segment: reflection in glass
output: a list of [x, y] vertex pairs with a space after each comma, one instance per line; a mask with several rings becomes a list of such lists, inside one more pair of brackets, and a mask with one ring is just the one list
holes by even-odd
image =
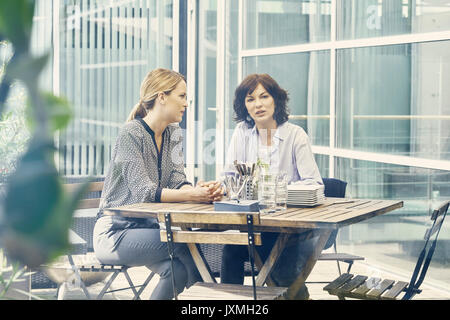
[[197, 110], [196, 114], [197, 120], [195, 145], [196, 155], [195, 163], [199, 165], [201, 171], [200, 175], [205, 181], [210, 180], [215, 178], [215, 152], [216, 134], [215, 130], [216, 124], [216, 114], [217, 110], [216, 103], [216, 52], [217, 30], [217, 7], [209, 1], [199, 1], [198, 30], [198, 45], [197, 64], [198, 68], [196, 88], [196, 104]]
[[[340, 158], [336, 158], [337, 177], [348, 182], [346, 195], [355, 198], [382, 199], [392, 199], [404, 201], [403, 207], [356, 224], [339, 229], [338, 245], [343, 251], [362, 255], [369, 261], [378, 266], [383, 266], [389, 269], [393, 268], [408, 276], [412, 274], [413, 268], [423, 244], [423, 236], [427, 227], [426, 222], [432, 209], [437, 207], [442, 201], [450, 199], [450, 175], [448, 171], [414, 168], [403, 166]], [[425, 283], [429, 281], [437, 283], [444, 288], [448, 288], [450, 283], [450, 276], [448, 246], [449, 225], [444, 223], [440, 237], [441, 245], [434, 255]]]
[[450, 55], [450, 41], [435, 42], [337, 50], [337, 65], [338, 73], [336, 90], [337, 142], [338, 147], [365, 151], [378, 152], [441, 160], [450, 160], [450, 93], [447, 89], [450, 85]]
[[224, 89], [225, 95], [223, 103], [216, 105], [217, 73], [217, 6], [215, 2], [204, 0], [199, 0], [198, 5], [198, 20], [197, 25], [198, 31], [197, 72], [196, 95], [197, 120], [195, 145], [196, 155], [196, 162], [200, 171], [197, 175], [206, 181], [216, 179], [216, 139], [217, 135], [216, 128], [217, 113], [220, 107], [224, 109], [225, 138], [225, 149], [230, 140], [235, 124], [233, 120], [233, 105], [234, 91], [238, 84], [238, 65], [237, 61], [238, 51], [238, 7], [229, 1], [225, 2], [225, 26], [225, 56]]
[[417, 33], [450, 30], [450, 0], [418, 0], [414, 1], [402, 0], [390, 0], [386, 1], [372, 0], [341, 0], [337, 2], [337, 35], [338, 39], [351, 39]]
[[328, 41], [330, 38], [331, 4], [331, 0], [320, 0], [312, 1], [308, 0], [292, 1], [275, 0], [271, 1], [261, 0], [246, 0], [244, 3], [244, 49], [250, 49], [297, 44], [312, 42]]
[[315, 160], [322, 178], [330, 177], [329, 166], [329, 156], [327, 155], [317, 154], [317, 152], [314, 156]]
[[238, 33], [243, 31], [238, 30], [239, 23], [238, 22], [239, 15], [238, 6], [234, 4], [233, 0], [226, 2], [227, 18], [226, 25], [228, 29], [226, 30], [225, 57], [225, 99], [224, 103], [225, 117], [225, 128], [227, 128], [225, 135], [225, 147], [231, 139], [232, 131], [236, 124], [233, 119], [233, 107], [234, 91], [242, 79], [238, 79]]
[[62, 174], [70, 176], [80, 176], [87, 175], [100, 176], [104, 174], [111, 155], [113, 145], [119, 129], [124, 123], [133, 106], [138, 102], [141, 82], [149, 71], [157, 67], [172, 68], [172, 0], [128, 1], [97, 1], [73, 0], [59, 2], [60, 17], [59, 26], [60, 31], [59, 38], [60, 47], [59, 56], [60, 65], [59, 80], [61, 94], [67, 97], [73, 107], [75, 116], [65, 131], [59, 136], [59, 148], [60, 152], [59, 165]]
[[268, 73], [278, 82], [280, 86], [288, 91], [290, 99], [288, 105], [290, 112], [290, 119], [289, 121], [302, 127], [308, 134], [312, 143], [316, 145], [329, 145], [329, 94], [330, 60], [328, 51], [314, 51], [314, 52], [261, 56], [257, 57], [245, 58], [243, 63], [244, 77], [249, 74], [254, 73]]
[[447, 181], [450, 181], [450, 172], [446, 171], [419, 168], [383, 163], [341, 158], [336, 158], [336, 176], [348, 182], [347, 190], [354, 198], [387, 199], [397, 199], [406, 201], [404, 208], [399, 211], [407, 211], [411, 214], [416, 214], [426, 212], [434, 205], [450, 197], [450, 186]]

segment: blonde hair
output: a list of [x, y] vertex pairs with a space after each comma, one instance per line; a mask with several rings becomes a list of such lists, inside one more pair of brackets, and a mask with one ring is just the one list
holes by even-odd
[[140, 88], [140, 101], [134, 106], [127, 119], [127, 122], [139, 117], [143, 118], [147, 115], [148, 111], [153, 108], [156, 99], [159, 93], [169, 94], [177, 86], [180, 81], [186, 81], [183, 75], [175, 71], [161, 68], [157, 68], [149, 72], [144, 79]]

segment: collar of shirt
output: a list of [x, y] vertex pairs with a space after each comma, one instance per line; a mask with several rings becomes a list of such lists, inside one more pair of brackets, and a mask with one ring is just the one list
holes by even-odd
[[[274, 138], [276, 138], [279, 140], [285, 140], [288, 135], [289, 131], [288, 127], [288, 123], [287, 121], [282, 124], [278, 126], [274, 135]], [[258, 132], [255, 124], [252, 129], [250, 131], [250, 135], [255, 137], [258, 136]]]
[[[269, 164], [274, 170], [278, 170], [280, 159], [280, 144], [282, 141], [287, 139], [289, 133], [288, 122], [286, 122], [278, 126], [272, 139], [272, 145], [270, 148], [270, 157]], [[258, 137], [258, 132], [255, 124], [252, 129], [248, 131], [250, 136], [249, 139], [249, 152], [248, 157], [251, 159], [246, 159], [246, 161], [251, 160], [249, 161], [256, 162], [259, 155], [260, 157], [259, 150], [260, 145]]]

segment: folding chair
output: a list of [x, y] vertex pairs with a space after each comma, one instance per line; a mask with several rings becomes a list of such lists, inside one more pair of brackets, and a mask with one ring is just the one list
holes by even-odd
[[[134, 295], [133, 300], [140, 300], [140, 296], [143, 291], [154, 276], [154, 272], [151, 272], [144, 282], [140, 285], [135, 285], [129, 275], [128, 270], [131, 267], [120, 265], [110, 265], [98, 263], [99, 264], [89, 264], [75, 265], [72, 258], [70, 261], [71, 266], [76, 273], [77, 278], [80, 283], [85, 288], [84, 284], [80, 277], [80, 272], [107, 273], [112, 273], [112, 274], [96, 298], [97, 300], [101, 300], [106, 293], [111, 293], [131, 289]], [[123, 273], [129, 285], [129, 287], [122, 288], [113, 290], [108, 290], [113, 282], [120, 273]], [[89, 293], [83, 289], [85, 294], [88, 299], [91, 299]], [[138, 292], [135, 288], [139, 288]], [[75, 271], [78, 269], [78, 272]], [[70, 255], [67, 256], [71, 257]]]
[[[66, 280], [59, 284], [57, 291], [58, 299], [63, 299], [66, 288], [69, 287], [68, 282], [72, 285], [79, 286], [82, 290], [87, 299], [92, 299], [83, 278], [84, 274], [93, 273], [102, 274], [111, 273], [110, 277], [95, 299], [102, 299], [106, 293], [113, 293], [119, 291], [131, 289], [134, 295], [133, 299], [140, 299], [140, 295], [153, 277], [155, 273], [151, 272], [144, 282], [140, 285], [135, 285], [131, 279], [128, 272], [129, 266], [121, 265], [113, 265], [103, 264], [98, 261], [93, 253], [93, 231], [95, 224], [97, 210], [86, 210], [89, 209], [98, 209], [100, 201], [100, 197], [103, 186], [103, 181], [91, 182], [85, 199], [81, 200], [78, 205], [78, 209], [74, 214], [74, 221], [72, 229], [81, 240], [72, 236], [71, 239], [73, 250], [64, 257], [68, 260], [64, 268], [72, 270], [72, 274], [69, 275]], [[109, 290], [113, 282], [121, 272], [124, 275], [130, 287], [121, 288], [113, 290]], [[72, 183], [63, 185], [69, 192], [77, 189], [82, 183]], [[86, 247], [84, 251], [75, 249], [81, 245]], [[105, 279], [107, 275], [103, 277], [99, 276], [98, 279]], [[47, 268], [53, 267], [51, 263]]]
[[[420, 287], [423, 282], [435, 250], [439, 233], [447, 213], [450, 201], [446, 201], [433, 211], [430, 218], [431, 222], [431, 227], [427, 228], [424, 237], [424, 246], [420, 254], [411, 278], [410, 282], [399, 281], [387, 279], [374, 278], [374, 277], [369, 278], [364, 275], [359, 275], [353, 276], [353, 274], [345, 273], [323, 288], [332, 295], [336, 295], [343, 301], [346, 297], [360, 299], [370, 299], [395, 300], [402, 292], [406, 292], [400, 300], [409, 300], [414, 296], [421, 293]], [[430, 238], [435, 235], [434, 239], [430, 241]]]
[[[212, 276], [207, 276], [212, 283], [196, 283], [184, 291], [179, 296], [182, 299], [200, 299], [204, 300], [217, 299], [249, 299], [253, 296], [253, 299], [282, 299], [286, 293], [287, 288], [275, 287], [264, 287], [256, 286], [254, 269], [255, 245], [261, 245], [261, 233], [253, 233], [253, 226], [259, 224], [259, 213], [249, 212], [214, 212], [214, 224], [232, 225], [247, 225], [247, 232], [232, 232], [192, 230], [184, 227], [183, 230], [172, 230], [172, 224], [205, 224], [211, 223], [211, 217], [201, 214], [181, 212], [168, 212], [158, 214], [158, 221], [166, 224], [166, 230], [161, 230], [161, 241], [168, 242], [168, 253], [173, 263], [173, 243], [187, 243], [193, 255], [194, 260], [201, 273], [205, 270], [209, 273], [209, 269], [202, 257], [198, 252], [197, 244], [203, 243], [248, 245], [252, 277], [252, 286], [242, 285], [218, 284]], [[172, 279], [174, 294], [174, 298], [178, 299], [178, 293], [175, 288], [175, 280], [172, 273]]]

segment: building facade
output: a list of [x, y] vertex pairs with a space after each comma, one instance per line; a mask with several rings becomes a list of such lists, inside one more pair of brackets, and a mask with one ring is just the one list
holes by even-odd
[[[140, 83], [148, 71], [157, 66], [179, 70], [187, 76], [189, 108], [184, 122], [186, 172], [191, 181], [215, 179], [221, 172], [228, 143], [235, 126], [232, 107], [234, 91], [239, 82], [249, 73], [270, 73], [289, 93], [290, 121], [303, 127], [311, 139], [313, 151], [323, 177], [335, 177], [348, 182], [347, 195], [351, 197], [405, 200], [402, 209], [341, 230], [338, 241], [343, 245], [387, 243], [398, 249], [393, 254], [415, 256], [415, 244], [424, 232], [415, 224], [426, 216], [435, 204], [450, 197], [450, 49], [450, 1], [439, 0], [190, 0], [37, 0], [35, 23], [42, 28], [50, 28], [52, 36], [43, 40], [44, 32], [36, 32], [37, 43], [46, 42], [54, 55], [49, 73], [50, 86], [54, 93], [66, 96], [73, 105], [75, 116], [68, 129], [58, 136], [58, 166], [61, 173], [69, 177], [104, 176], [119, 128], [138, 99]], [[430, 276], [439, 286], [448, 287], [450, 274], [440, 271], [450, 263], [450, 229], [444, 225], [441, 248], [436, 258], [437, 264]]]

